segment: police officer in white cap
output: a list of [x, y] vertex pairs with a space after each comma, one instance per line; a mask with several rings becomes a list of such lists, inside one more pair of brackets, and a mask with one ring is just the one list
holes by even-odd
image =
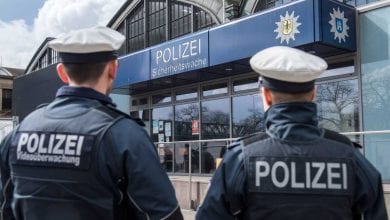
[[254, 71], [260, 74], [262, 87], [261, 92], [265, 111], [265, 122], [266, 132], [253, 135], [242, 139], [228, 148], [222, 163], [213, 177], [208, 193], [198, 211], [196, 219], [201, 220], [210, 219], [287, 220], [312, 220], [361, 219], [363, 214], [365, 220], [386, 220], [387, 216], [380, 174], [361, 154], [356, 148], [357, 144], [351, 142], [348, 138], [337, 133], [318, 127], [316, 105], [313, 101], [315, 97], [315, 80], [327, 67], [326, 62], [320, 58], [297, 49], [279, 46], [269, 48], [259, 52], [251, 58], [250, 63]]
[[106, 27], [96, 27], [70, 32], [50, 42], [48, 46], [59, 52], [60, 63], [56, 66], [60, 78], [69, 85], [59, 89], [53, 102], [34, 111], [8, 136], [2, 144], [0, 154], [2, 219], [47, 220], [72, 220], [157, 219], [183, 219], [172, 185], [160, 164], [156, 149], [142, 127], [142, 123], [134, 120], [124, 113], [117, 110], [108, 95], [111, 90], [118, 66], [117, 51], [125, 40], [123, 35]]

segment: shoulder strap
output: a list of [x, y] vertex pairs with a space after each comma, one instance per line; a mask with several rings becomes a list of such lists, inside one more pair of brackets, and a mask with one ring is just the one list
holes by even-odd
[[242, 138], [242, 140], [241, 140], [243, 144], [243, 146], [245, 146], [253, 143], [256, 142], [263, 140], [269, 137], [269, 135], [265, 132], [258, 132], [256, 133], [255, 133], [246, 137]]
[[356, 148], [361, 148], [363, 147], [359, 144], [350, 140], [350, 139], [345, 136], [338, 133], [334, 131], [326, 129], [324, 129], [324, 133], [323, 137], [326, 139], [334, 140], [334, 141], [343, 143], [347, 145], [354, 146]]
[[116, 119], [122, 117], [130, 119], [134, 121], [139, 125], [142, 127], [146, 127], [145, 126], [144, 122], [140, 119], [138, 118], [134, 118], [127, 114], [117, 109], [116, 108], [109, 105], [100, 105], [96, 107], [95, 108], [95, 109], [105, 113]]
[[256, 133], [242, 137], [243, 138], [240, 138], [230, 145], [229, 144], [228, 149], [234, 148], [234, 147], [238, 146], [242, 146], [244, 147], [250, 144], [258, 141], [263, 140], [269, 137], [269, 136], [267, 133], [263, 132], [258, 132]]

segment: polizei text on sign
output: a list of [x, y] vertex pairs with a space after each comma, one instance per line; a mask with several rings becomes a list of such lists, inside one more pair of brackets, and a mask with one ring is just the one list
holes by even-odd
[[180, 73], [202, 68], [207, 67], [208, 65], [208, 40], [206, 32], [196, 36], [188, 39], [183, 39], [171, 42], [168, 42], [157, 47], [151, 49], [151, 78], [157, 78]]

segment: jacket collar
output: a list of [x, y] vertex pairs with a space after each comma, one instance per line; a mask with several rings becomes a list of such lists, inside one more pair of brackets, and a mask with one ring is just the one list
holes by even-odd
[[321, 134], [320, 129], [316, 126], [318, 125], [317, 112], [317, 108], [315, 103], [309, 102], [292, 102], [290, 103], [284, 103], [273, 105], [265, 112], [265, 124], [267, 133], [272, 136], [272, 137], [289, 141], [307, 141], [317, 139]]
[[104, 104], [106, 104], [116, 106], [112, 101], [110, 97], [103, 94], [93, 89], [85, 87], [64, 86], [63, 86], [57, 92], [56, 97], [71, 96], [73, 96], [97, 100]]

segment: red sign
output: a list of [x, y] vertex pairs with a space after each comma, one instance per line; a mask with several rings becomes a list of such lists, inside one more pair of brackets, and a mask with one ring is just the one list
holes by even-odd
[[199, 135], [199, 120], [192, 120], [192, 135]]

